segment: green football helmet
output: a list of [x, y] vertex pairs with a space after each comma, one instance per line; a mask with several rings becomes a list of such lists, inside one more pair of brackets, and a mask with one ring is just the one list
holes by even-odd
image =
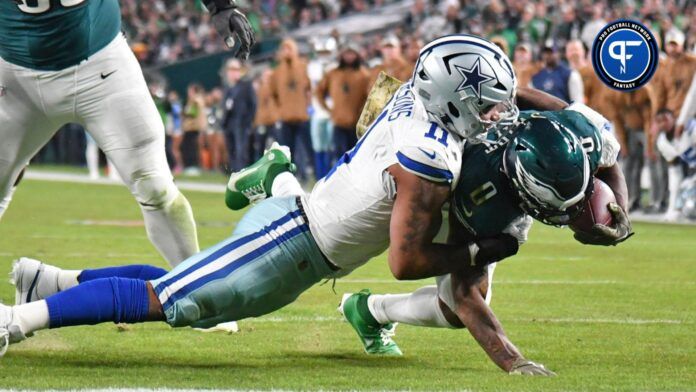
[[513, 188], [521, 199], [521, 207], [527, 214], [544, 223], [557, 226], [566, 225], [581, 213], [583, 206], [582, 202], [591, 192], [592, 174], [590, 168], [589, 159], [579, 140], [567, 127], [556, 121], [538, 114], [528, 119], [519, 122], [511, 133], [511, 139], [504, 153], [503, 170], [511, 182]]

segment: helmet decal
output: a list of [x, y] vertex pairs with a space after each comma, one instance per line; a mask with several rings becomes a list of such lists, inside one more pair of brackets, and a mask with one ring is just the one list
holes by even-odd
[[489, 81], [496, 79], [495, 77], [481, 72], [480, 59], [479, 57], [471, 68], [467, 69], [458, 65], [454, 64], [455, 69], [460, 73], [463, 79], [460, 85], [456, 88], [455, 92], [459, 92], [469, 88], [473, 91], [477, 98], [481, 99], [481, 85]]
[[[536, 200], [538, 204], [546, 205], [564, 212], [567, 208], [576, 204], [584, 198], [585, 194], [585, 189], [581, 189], [579, 193], [568, 199], [564, 199], [552, 186], [541, 181], [529, 173], [524, 167], [518, 156], [517, 158], [516, 170], [515, 174], [519, 182], [528, 195]], [[588, 159], [584, 159], [583, 176], [583, 183], [586, 184], [589, 182], [589, 163]]]

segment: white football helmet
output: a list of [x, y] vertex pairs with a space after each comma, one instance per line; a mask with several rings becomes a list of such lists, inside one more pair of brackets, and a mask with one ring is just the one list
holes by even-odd
[[[519, 111], [513, 101], [516, 93], [517, 81], [509, 57], [497, 46], [484, 38], [463, 34], [440, 37], [426, 45], [420, 52], [411, 81], [411, 87], [415, 96], [423, 103], [430, 119], [442, 127], [471, 141], [480, 141], [491, 126], [502, 123], [509, 124], [516, 121]], [[484, 119], [480, 116], [495, 107], [499, 112], [500, 120], [495, 123]]]

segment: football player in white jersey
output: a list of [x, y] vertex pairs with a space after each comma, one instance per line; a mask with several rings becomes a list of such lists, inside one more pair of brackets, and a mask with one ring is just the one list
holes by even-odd
[[[424, 47], [412, 81], [403, 86], [352, 150], [345, 153], [334, 169], [320, 181], [309, 195], [305, 195], [288, 169], [290, 162], [289, 152], [273, 147], [259, 166], [233, 176], [230, 182], [234, 188], [260, 172], [271, 189], [258, 192], [277, 196], [261, 202], [247, 212], [230, 238], [188, 259], [160, 278], [148, 281], [122, 277], [118, 267], [109, 269], [110, 277], [91, 271], [66, 271], [46, 265], [36, 284], [17, 286], [17, 296], [23, 304], [14, 307], [0, 306], [0, 333], [4, 333], [5, 345], [23, 340], [29, 334], [41, 329], [108, 322], [165, 321], [173, 326], [209, 327], [218, 323], [266, 314], [293, 302], [302, 292], [322, 279], [344, 276], [391, 246], [388, 265], [397, 279], [418, 279], [456, 272], [464, 275], [517, 252], [518, 241], [513, 235], [503, 234], [470, 242], [450, 245], [432, 243], [442, 221], [441, 211], [459, 177], [464, 139], [476, 141], [486, 130], [486, 126], [501, 121], [513, 121], [518, 114], [513, 101], [516, 89], [516, 80], [509, 59], [493, 44], [477, 37], [458, 35], [441, 38]], [[228, 195], [228, 204], [239, 204], [240, 195]], [[255, 196], [247, 191], [245, 199]]]

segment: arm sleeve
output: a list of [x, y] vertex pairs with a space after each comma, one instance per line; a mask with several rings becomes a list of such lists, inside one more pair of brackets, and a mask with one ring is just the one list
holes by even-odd
[[573, 70], [569, 76], [568, 83], [569, 97], [572, 102], [584, 102], [584, 89], [581, 75], [577, 71]]

